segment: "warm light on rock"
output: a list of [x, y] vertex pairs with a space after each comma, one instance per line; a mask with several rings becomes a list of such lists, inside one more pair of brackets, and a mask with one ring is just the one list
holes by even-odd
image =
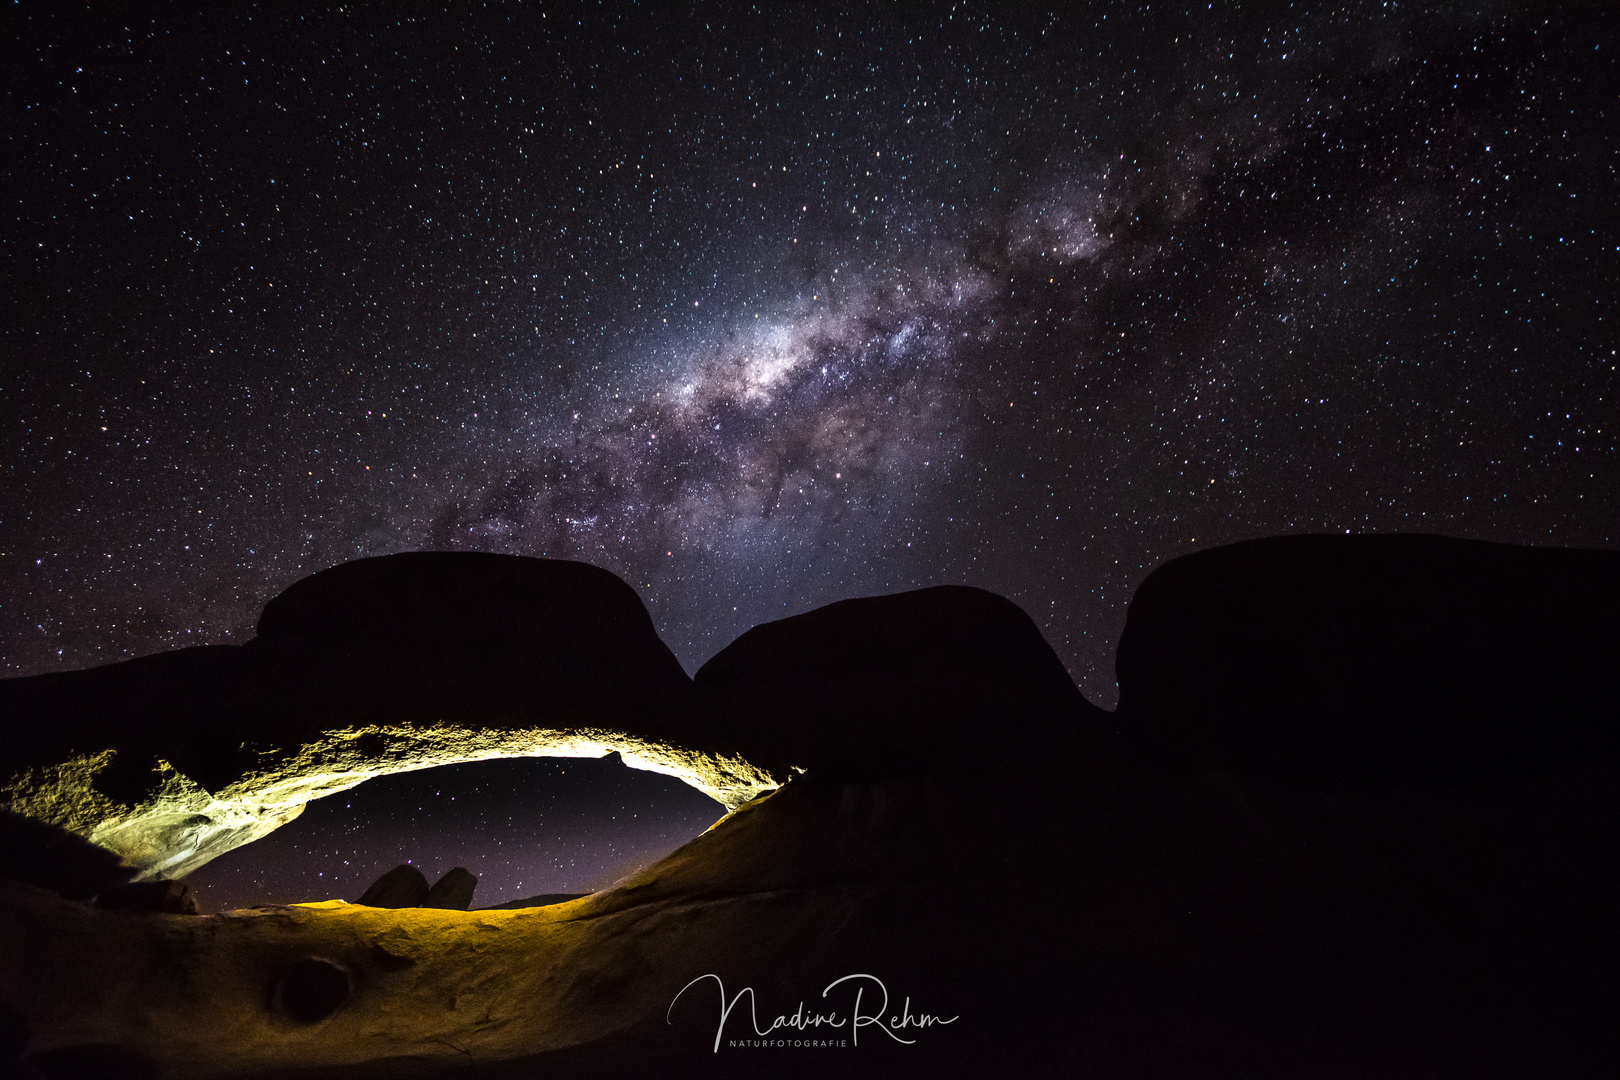
[[601, 757], [617, 751], [628, 766], [680, 778], [710, 796], [729, 810], [779, 785], [768, 774], [739, 757], [707, 754], [618, 732], [549, 730], [483, 731], [448, 725], [422, 728], [401, 725], [334, 732], [318, 742], [261, 758], [261, 769], [213, 794], [165, 764], [162, 783], [149, 797], [134, 805], [115, 803], [96, 787], [97, 774], [116, 757], [112, 749], [70, 760], [58, 766], [24, 771], [2, 788], [7, 810], [60, 826], [114, 852], [139, 869], [138, 880], [184, 876], [226, 851], [260, 838], [297, 817], [309, 800], [342, 792], [376, 776], [471, 761], [517, 757]]

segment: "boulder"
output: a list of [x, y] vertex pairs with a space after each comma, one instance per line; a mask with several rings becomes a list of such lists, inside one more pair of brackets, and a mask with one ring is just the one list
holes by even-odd
[[1118, 650], [1119, 725], [1144, 762], [1219, 769], [1281, 783], [1496, 783], [1615, 755], [1620, 745], [1620, 552], [1511, 546], [1425, 535], [1267, 537], [1174, 559], [1152, 572], [1133, 597]]
[[424, 874], [417, 867], [407, 864], [402, 864], [380, 876], [363, 894], [356, 902], [361, 905], [386, 908], [410, 908], [422, 906], [429, 896], [430, 890]]
[[710, 738], [777, 774], [799, 772], [823, 780], [876, 780], [905, 776], [970, 776], [1005, 767], [1026, 768], [1031, 759], [1049, 756], [1069, 767], [1095, 762], [1110, 750], [1111, 717], [1085, 700], [1064, 667], [1027, 614], [1003, 597], [971, 587], [942, 586], [898, 594], [847, 600], [749, 630], [701, 667], [694, 680], [702, 713], [713, 726]]
[[464, 868], [456, 867], [436, 881], [422, 902], [423, 907], [459, 910], [469, 910], [478, 878]]

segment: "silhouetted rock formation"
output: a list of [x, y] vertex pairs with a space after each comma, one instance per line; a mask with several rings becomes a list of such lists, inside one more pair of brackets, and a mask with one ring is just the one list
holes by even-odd
[[430, 889], [421, 906], [432, 908], [468, 910], [478, 881], [477, 877], [464, 868], [457, 867], [444, 874]]
[[972, 775], [1013, 764], [1026, 768], [1031, 755], [1055, 754], [1069, 766], [1092, 762], [1107, 749], [1112, 717], [1085, 700], [1030, 618], [1007, 599], [972, 587], [944, 586], [891, 595], [848, 600], [751, 629], [702, 666], [694, 679], [702, 710], [715, 726], [713, 740], [778, 773], [797, 768], [820, 780], [868, 780], [917, 775]]
[[580, 726], [614, 727], [662, 716], [688, 683], [678, 661], [657, 636], [642, 601], [630, 587], [612, 573], [584, 563], [476, 553], [411, 553], [350, 562], [301, 580], [267, 603], [247, 651], [272, 655], [318, 681], [316, 692], [300, 694], [318, 711], [306, 721], [312, 725], [448, 721], [493, 726], [495, 720], [554, 723], [563, 719]]
[[195, 915], [199, 912], [188, 883], [176, 880], [124, 883], [104, 890], [95, 897], [95, 906], [104, 909]]
[[380, 876], [362, 895], [356, 902], [361, 905], [386, 908], [410, 908], [422, 906], [429, 896], [430, 891], [428, 883], [420, 868], [407, 864], [402, 864]]
[[1424, 535], [1308, 536], [1261, 539], [1196, 553], [1156, 568], [1133, 597], [1118, 652], [1119, 725], [1146, 760], [1221, 768], [1270, 780], [1304, 783], [1479, 783], [1520, 776], [1615, 754], [1620, 745], [1620, 552], [1519, 547]]
[[136, 872], [135, 868], [124, 864], [119, 855], [59, 826], [0, 809], [0, 876], [55, 890], [68, 899], [82, 900], [129, 880]]

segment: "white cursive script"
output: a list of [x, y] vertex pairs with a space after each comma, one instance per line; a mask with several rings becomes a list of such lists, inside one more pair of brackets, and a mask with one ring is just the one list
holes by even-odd
[[[752, 987], [744, 987], [728, 1000], [722, 981], [718, 975], [709, 972], [692, 980], [677, 993], [666, 1013], [666, 1023], [670, 1023], [674, 1005], [687, 990], [706, 979], [713, 979], [718, 990], [720, 1009], [713, 1052], [718, 1052], [730, 1016], [746, 994], [749, 1002], [748, 1015], [755, 1035], [765, 1036], [782, 1029], [805, 1031], [822, 1027], [849, 1028], [852, 1043], [857, 1046], [861, 1028], [875, 1027], [900, 1044], [913, 1045], [916, 1040], [902, 1037], [899, 1033], [909, 1028], [919, 1029], [953, 1022], [960, 1017], [945, 1018], [921, 1012], [913, 1013], [909, 995], [898, 1015], [889, 1013], [889, 992], [878, 976], [863, 973], [847, 975], [833, 981], [821, 992], [824, 999], [840, 984], [850, 983], [855, 992], [854, 1001], [849, 1011], [843, 1014], [835, 1010], [824, 1013], [807, 1009], [802, 1001], [792, 1013], [779, 1014], [762, 1027], [758, 1013], [756, 995]], [[869, 980], [881, 998], [874, 1009], [863, 1011], [863, 1002], [869, 987], [858, 980]]]

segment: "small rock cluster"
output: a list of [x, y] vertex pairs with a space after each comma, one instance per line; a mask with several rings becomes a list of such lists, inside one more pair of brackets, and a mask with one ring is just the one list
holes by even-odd
[[464, 868], [458, 867], [451, 870], [430, 887], [423, 873], [413, 865], [401, 864], [378, 878], [356, 902], [361, 905], [394, 909], [418, 907], [463, 910], [469, 909], [478, 878]]

